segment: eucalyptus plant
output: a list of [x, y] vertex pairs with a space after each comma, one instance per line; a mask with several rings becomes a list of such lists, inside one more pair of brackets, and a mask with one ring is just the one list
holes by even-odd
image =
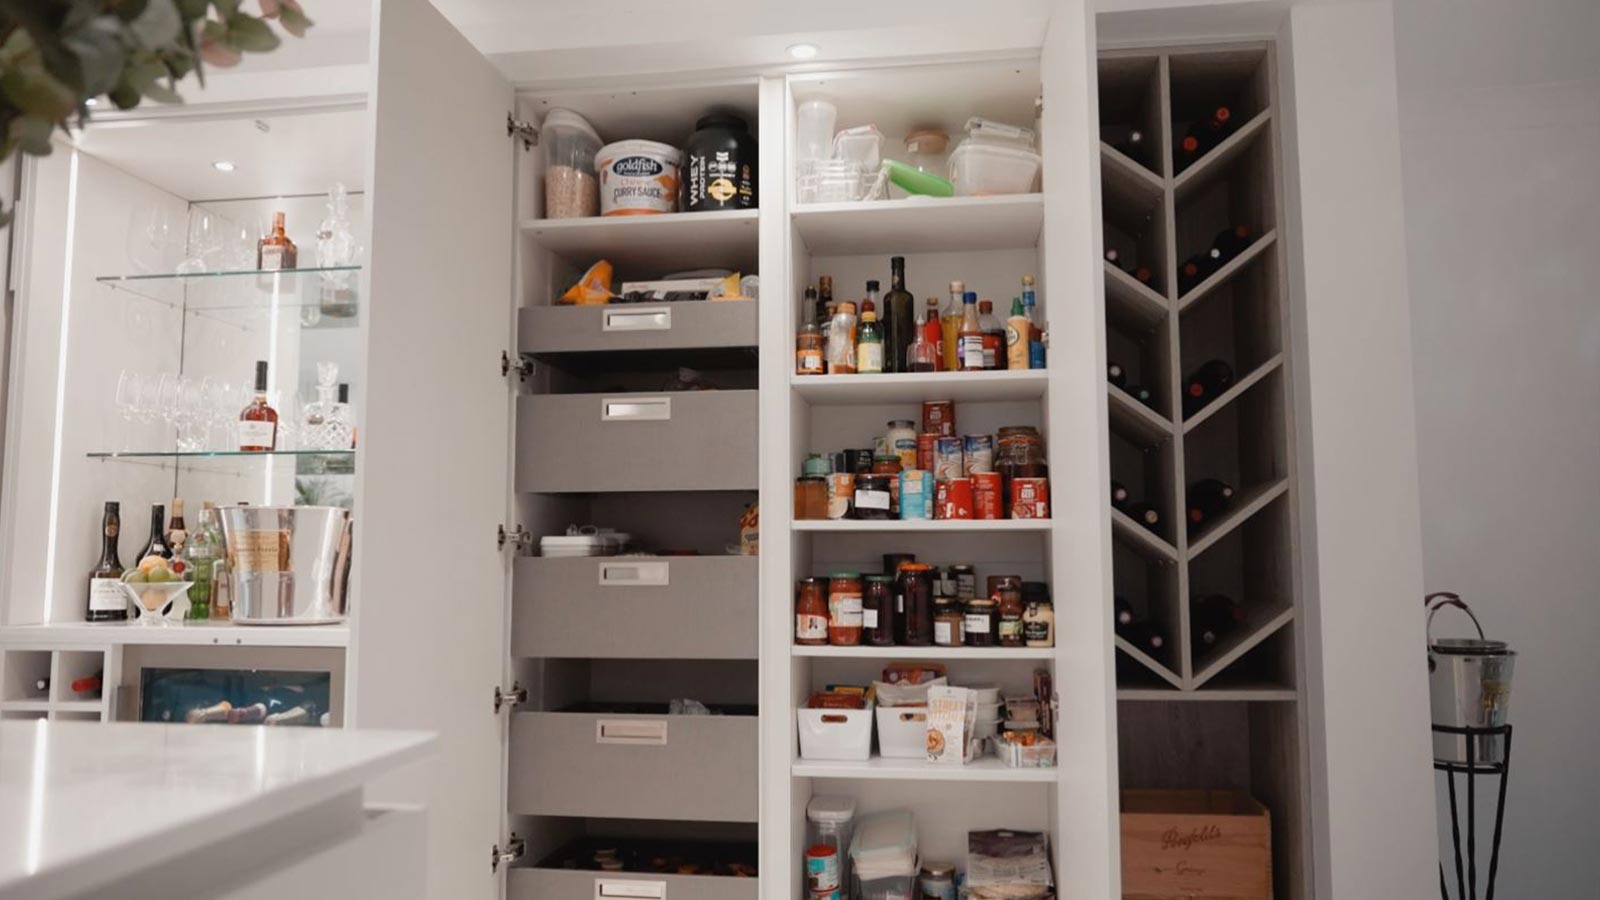
[[19, 150], [30, 155], [49, 155], [53, 130], [83, 123], [91, 116], [90, 100], [103, 97], [120, 110], [132, 109], [147, 99], [169, 103], [181, 102], [177, 85], [191, 74], [203, 84], [202, 65], [235, 66], [245, 53], [264, 53], [276, 49], [282, 41], [270, 21], [292, 36], [303, 37], [312, 24], [297, 0], [255, 0], [254, 12], [243, 10], [241, 0], [0, 0], [0, 162]]

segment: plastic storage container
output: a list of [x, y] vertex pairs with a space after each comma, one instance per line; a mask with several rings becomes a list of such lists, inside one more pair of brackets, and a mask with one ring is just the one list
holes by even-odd
[[737, 115], [718, 112], [701, 117], [696, 123], [696, 129], [686, 143], [683, 154], [683, 194], [681, 208], [686, 212], [750, 209], [757, 207], [757, 145], [744, 120]]
[[662, 214], [676, 211], [680, 192], [679, 169], [681, 154], [672, 146], [653, 141], [635, 139], [615, 142], [599, 149], [596, 158], [600, 195], [599, 209], [602, 216]]
[[827, 845], [836, 848], [840, 862], [842, 894], [848, 897], [851, 878], [849, 855], [855, 820], [855, 801], [853, 797], [843, 796], [819, 795], [812, 797], [807, 806], [807, 835], [806, 846]]
[[900, 707], [879, 707], [876, 711], [880, 755], [887, 759], [921, 759], [927, 756], [927, 707], [904, 706]]
[[824, 760], [863, 761], [870, 758], [875, 710], [870, 704], [866, 710], [801, 708], [796, 710], [800, 745], [800, 754], [803, 759]]
[[544, 160], [544, 193], [545, 217], [553, 219], [596, 216], [598, 212], [598, 195], [595, 156], [603, 144], [595, 130], [582, 116], [570, 110], [557, 108], [547, 113], [542, 124], [540, 139]]
[[814, 99], [800, 102], [796, 114], [796, 133], [795, 150], [797, 163], [827, 159], [831, 153], [837, 113], [834, 104], [826, 100]]
[[909, 810], [893, 810], [864, 817], [852, 838], [850, 855], [860, 900], [917, 900], [914, 893], [918, 862], [918, 847], [914, 819]]
[[948, 163], [948, 174], [958, 196], [1028, 193], [1034, 191], [1041, 167], [1041, 157], [1033, 148], [1034, 133], [1029, 129], [1006, 125], [975, 117], [966, 123], [967, 137], [951, 152]]

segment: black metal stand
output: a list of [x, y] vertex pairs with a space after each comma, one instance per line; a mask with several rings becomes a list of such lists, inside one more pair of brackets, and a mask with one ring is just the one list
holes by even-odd
[[[1486, 890], [1483, 900], [1493, 900], [1501, 841], [1512, 737], [1512, 726], [1506, 725], [1490, 728], [1476, 728], [1432, 725], [1434, 733], [1466, 737], [1466, 764], [1436, 761], [1433, 768], [1446, 774], [1451, 817], [1451, 829], [1454, 848], [1454, 865], [1457, 887], [1456, 900], [1478, 900], [1476, 844], [1476, 776], [1481, 775], [1499, 775], [1499, 785]], [[1503, 736], [1505, 747], [1504, 762], [1484, 763], [1476, 760], [1479, 737]], [[1463, 853], [1456, 775], [1465, 776], [1466, 847]], [[1442, 860], [1439, 867], [1441, 900], [1451, 900]]]

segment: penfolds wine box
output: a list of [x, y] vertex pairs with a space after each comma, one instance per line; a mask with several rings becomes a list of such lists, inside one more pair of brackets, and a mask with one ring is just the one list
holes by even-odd
[[1121, 798], [1122, 900], [1269, 900], [1272, 896], [1270, 813], [1262, 804], [1243, 792], [1195, 790], [1123, 790]]

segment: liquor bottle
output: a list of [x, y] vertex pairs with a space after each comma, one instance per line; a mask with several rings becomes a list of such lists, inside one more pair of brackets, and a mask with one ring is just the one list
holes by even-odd
[[885, 363], [884, 372], [902, 372], [907, 351], [914, 339], [915, 323], [915, 297], [905, 289], [905, 257], [896, 256], [891, 258], [891, 289], [882, 299], [882, 321]]
[[826, 331], [833, 313], [831, 308], [834, 304], [832, 276], [819, 276], [818, 299], [816, 312], [819, 317], [816, 322], [820, 330]]
[[999, 319], [994, 315], [992, 302], [986, 300], [979, 303], [979, 321], [982, 334], [984, 365], [985, 370], [995, 370], [1004, 368], [1005, 358], [1005, 330]]
[[1115, 623], [1118, 629], [1133, 624], [1136, 618], [1131, 607], [1123, 596], [1117, 594], [1114, 598], [1114, 609]]
[[938, 298], [928, 297], [926, 303], [926, 307], [921, 328], [925, 339], [933, 347], [935, 358], [935, 371], [945, 370], [945, 363], [943, 345], [943, 332]]
[[1215, 238], [1210, 251], [1210, 255], [1216, 265], [1219, 266], [1239, 255], [1249, 246], [1251, 230], [1247, 225], [1236, 225], [1220, 231]]
[[1045, 330], [1043, 318], [1037, 306], [1037, 300], [1034, 277], [1025, 274], [1022, 278], [1022, 298], [1026, 314], [1031, 324], [1031, 331], [1029, 341], [1029, 369], [1042, 369], [1046, 368]]
[[1137, 384], [1132, 384], [1125, 388], [1126, 392], [1131, 395], [1135, 399], [1148, 407], [1154, 408], [1154, 393], [1150, 388]]
[[1125, 511], [1134, 521], [1153, 531], [1159, 527], [1161, 522], [1161, 514], [1153, 505], [1147, 502], [1136, 502], [1128, 505]]
[[254, 398], [249, 405], [242, 410], [239, 417], [239, 450], [243, 452], [267, 452], [275, 449], [278, 414], [268, 403], [268, 362], [263, 360], [256, 363]]
[[1120, 364], [1114, 361], [1109, 361], [1107, 365], [1107, 374], [1108, 382], [1120, 388], [1125, 387], [1126, 383], [1126, 371]]
[[962, 319], [958, 334], [960, 353], [960, 369], [964, 371], [981, 371], [985, 366], [983, 333], [977, 310], [977, 294], [969, 291], [964, 293], [962, 301]]
[[1013, 299], [1010, 315], [1005, 324], [1006, 363], [1004, 368], [1017, 370], [1030, 368], [1030, 351], [1032, 323], [1028, 317], [1022, 300], [1020, 296]]
[[188, 596], [191, 601], [191, 606], [186, 618], [193, 620], [205, 620], [210, 618], [213, 581], [213, 564], [220, 555], [217, 532], [216, 511], [212, 503], [207, 500], [200, 511], [196, 529], [185, 544], [183, 552], [192, 581]]
[[1117, 509], [1126, 511], [1131, 499], [1130, 493], [1125, 485], [1114, 479], [1110, 483], [1110, 501], [1112, 506]]
[[1185, 379], [1183, 401], [1185, 417], [1193, 414], [1227, 390], [1234, 383], [1234, 371], [1225, 361], [1214, 359], [1204, 363]]
[[1195, 597], [1191, 603], [1191, 629], [1196, 645], [1212, 646], [1245, 621], [1245, 610], [1238, 602], [1223, 594], [1211, 594]]
[[166, 559], [172, 559], [172, 551], [165, 538], [164, 521], [165, 507], [161, 504], [153, 504], [150, 519], [150, 536], [146, 544], [134, 558], [134, 562], [136, 566], [145, 559], [151, 556], [159, 556]]
[[287, 236], [285, 230], [285, 214], [280, 211], [274, 213], [272, 231], [258, 241], [257, 269], [265, 271], [292, 269], [297, 268], [297, 247]]
[[[861, 322], [858, 332], [856, 351], [856, 372], [862, 374], [880, 374], [884, 372], [884, 361], [885, 349], [883, 336], [879, 326], [873, 300], [868, 298], [862, 303]], [[869, 282], [869, 297], [876, 294], [876, 282]]]
[[901, 370], [907, 372], [936, 372], [939, 365], [940, 351], [938, 345], [930, 340], [927, 325], [931, 320], [934, 331], [938, 331], [937, 307], [917, 318], [914, 329], [916, 337], [912, 344], [907, 350], [907, 357]]
[[1235, 492], [1233, 487], [1222, 481], [1214, 478], [1207, 478], [1192, 484], [1187, 493], [1187, 514], [1188, 526], [1191, 530], [1219, 516], [1230, 506]]
[[183, 500], [175, 497], [172, 502], [172, 514], [167, 526], [165, 537], [169, 548], [174, 558], [182, 558], [183, 549], [188, 537], [187, 527], [184, 516]]
[[99, 561], [89, 574], [89, 589], [85, 619], [90, 622], [111, 621], [125, 621], [127, 617], [127, 600], [120, 585], [123, 568], [120, 561], [118, 549], [120, 526], [120, 503], [108, 500], [105, 504], [102, 525], [102, 553]]
[[944, 362], [943, 370], [952, 371], [963, 369], [961, 353], [960, 335], [964, 314], [965, 287], [962, 281], [953, 281], [949, 283], [950, 302], [941, 315], [942, 355]]

